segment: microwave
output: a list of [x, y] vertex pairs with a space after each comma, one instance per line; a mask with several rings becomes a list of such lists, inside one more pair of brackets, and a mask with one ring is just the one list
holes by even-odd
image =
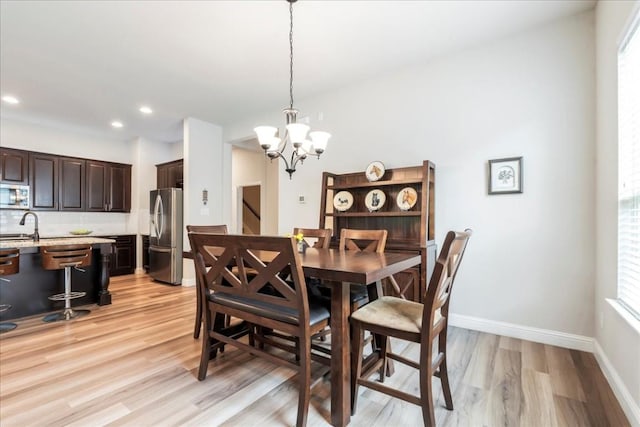
[[30, 187], [26, 185], [0, 184], [0, 209], [21, 209], [28, 210], [30, 206]]

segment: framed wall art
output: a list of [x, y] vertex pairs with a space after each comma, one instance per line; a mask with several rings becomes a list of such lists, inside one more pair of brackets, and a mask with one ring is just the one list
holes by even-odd
[[503, 194], [522, 193], [522, 157], [508, 158], [489, 160], [489, 173], [488, 194], [492, 195], [499, 194]]

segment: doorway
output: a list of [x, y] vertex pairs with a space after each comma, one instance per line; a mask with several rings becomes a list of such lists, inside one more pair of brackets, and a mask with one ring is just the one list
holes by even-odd
[[250, 185], [241, 187], [242, 202], [241, 203], [241, 216], [242, 234], [261, 235], [261, 185]]

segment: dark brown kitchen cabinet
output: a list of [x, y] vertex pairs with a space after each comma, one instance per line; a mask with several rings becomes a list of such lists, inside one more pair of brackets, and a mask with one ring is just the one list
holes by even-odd
[[87, 211], [112, 212], [129, 212], [131, 205], [131, 166], [129, 165], [87, 160], [86, 185]]
[[166, 188], [183, 188], [183, 159], [178, 160], [156, 165], [157, 169], [157, 189]]
[[29, 153], [26, 151], [4, 148], [0, 148], [0, 183], [27, 185], [29, 182]]
[[58, 174], [59, 158], [58, 156], [32, 152], [29, 156], [30, 184], [31, 190], [31, 209], [36, 210], [58, 210]]
[[83, 211], [85, 208], [85, 199], [86, 160], [77, 158], [72, 158], [60, 157], [59, 162], [59, 210], [64, 211]]
[[115, 276], [128, 274], [132, 274], [135, 272], [136, 262], [136, 246], [137, 235], [118, 235], [116, 236], [108, 236], [106, 237], [115, 240], [113, 253], [111, 254], [110, 273], [111, 276]]
[[149, 235], [142, 235], [142, 260], [144, 271], [148, 273], [149, 271], [149, 254], [150, 240]]

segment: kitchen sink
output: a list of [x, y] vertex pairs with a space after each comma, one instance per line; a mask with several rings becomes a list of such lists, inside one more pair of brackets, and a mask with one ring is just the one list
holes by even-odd
[[20, 234], [0, 234], [0, 241], [7, 241], [26, 240], [32, 240], [34, 236], [22, 233]]

